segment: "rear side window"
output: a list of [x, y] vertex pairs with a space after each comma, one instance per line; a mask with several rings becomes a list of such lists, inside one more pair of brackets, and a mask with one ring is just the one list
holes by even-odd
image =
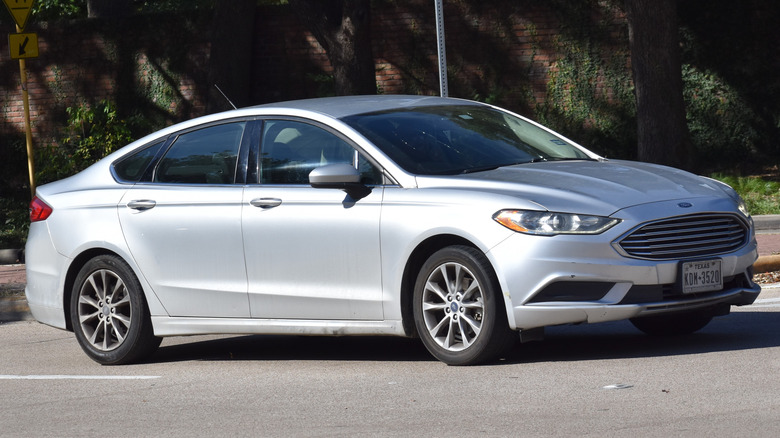
[[129, 156], [114, 164], [114, 169], [115, 177], [122, 182], [135, 183], [141, 181], [145, 171], [151, 162], [157, 154], [165, 141], [160, 141]]
[[160, 161], [155, 172], [154, 181], [164, 183], [203, 184], [232, 184], [235, 178], [237, 158], [246, 123], [238, 122], [209, 127], [181, 134], [175, 141]]

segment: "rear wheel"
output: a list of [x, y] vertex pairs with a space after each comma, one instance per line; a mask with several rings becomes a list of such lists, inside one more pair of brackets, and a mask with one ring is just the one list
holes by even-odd
[[630, 319], [631, 323], [638, 329], [647, 334], [657, 336], [665, 336], [684, 335], [693, 333], [703, 328], [712, 320], [713, 316], [712, 312], [708, 311], [698, 311], [694, 312], [682, 312], [636, 318]]
[[141, 360], [155, 351], [162, 339], [154, 336], [149, 313], [139, 281], [127, 264], [117, 256], [103, 255], [92, 259], [80, 270], [73, 288], [70, 311], [73, 328], [78, 341], [83, 350], [95, 361], [102, 364], [124, 364]]
[[464, 246], [451, 246], [434, 253], [423, 265], [415, 285], [413, 304], [414, 317], [417, 330], [425, 346], [434, 357], [450, 365], [472, 365], [492, 360], [509, 348], [516, 339], [515, 333], [509, 328], [500, 288], [488, 260], [479, 250]]

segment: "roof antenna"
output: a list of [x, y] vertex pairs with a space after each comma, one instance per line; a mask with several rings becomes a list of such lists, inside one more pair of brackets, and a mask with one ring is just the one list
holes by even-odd
[[237, 109], [236, 105], [229, 99], [225, 93], [221, 90], [219, 86], [215, 83], [214, 85], [215, 87], [225, 99], [233, 108], [233, 109]]

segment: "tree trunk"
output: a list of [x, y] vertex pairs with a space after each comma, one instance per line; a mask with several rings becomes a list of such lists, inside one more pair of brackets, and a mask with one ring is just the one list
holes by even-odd
[[683, 94], [681, 61], [676, 4], [676, 0], [625, 0], [629, 29], [631, 60], [637, 105], [638, 135], [638, 160], [691, 169], [690, 150]]
[[[209, 60], [207, 113], [212, 113], [227, 110], [232, 108], [226, 97], [239, 108], [252, 104], [251, 61], [253, 57], [253, 47], [256, 4], [255, 0], [216, 1], [212, 23], [211, 47]], [[218, 91], [217, 86], [224, 92], [225, 97]]]
[[290, 0], [290, 4], [298, 15], [326, 52], [334, 72], [335, 90], [336, 95], [353, 95], [376, 94], [376, 77], [370, 37], [370, 0]]

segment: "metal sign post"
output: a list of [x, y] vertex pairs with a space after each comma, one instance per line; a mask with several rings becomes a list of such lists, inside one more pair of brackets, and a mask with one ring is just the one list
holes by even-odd
[[[35, 197], [35, 192], [36, 188], [35, 179], [34, 152], [33, 148], [31, 127], [29, 103], [29, 97], [27, 87], [26, 63], [24, 58], [19, 59], [21, 85], [24, 110], [24, 118], [26, 137], [26, 148], [28, 159], [28, 166], [29, 182], [31, 195], [31, 199]], [[17, 32], [21, 32], [21, 30], [17, 25]]]
[[35, 182], [34, 153], [32, 143], [32, 137], [29, 104], [29, 97], [27, 87], [26, 58], [33, 58], [38, 56], [38, 44], [37, 35], [33, 33], [26, 34], [22, 33], [27, 23], [32, 5], [34, 0], [3, 0], [16, 23], [16, 34], [9, 34], [9, 51], [12, 59], [19, 59], [20, 77], [24, 110], [24, 118], [26, 137], [26, 145], [28, 160], [28, 169], [31, 198], [35, 197]]
[[438, 54], [440, 89], [440, 95], [443, 97], [448, 97], [447, 82], [448, 84], [447, 73], [446, 53], [445, 44], [445, 36], [442, 0], [435, 0], [436, 25], [438, 48]]

